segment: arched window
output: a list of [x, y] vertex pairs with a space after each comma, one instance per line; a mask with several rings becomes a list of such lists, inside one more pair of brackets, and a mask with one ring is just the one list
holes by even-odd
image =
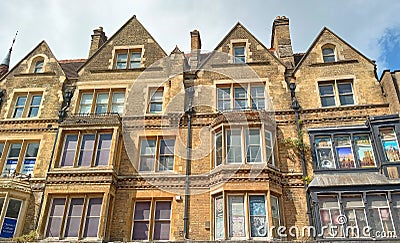
[[322, 48], [322, 51], [323, 59], [325, 63], [334, 62], [336, 61], [335, 53], [335, 49], [334, 47], [329, 45], [330, 46], [326, 46]]
[[34, 68], [34, 73], [43, 73], [44, 60], [43, 59], [39, 59], [41, 60], [36, 61]]

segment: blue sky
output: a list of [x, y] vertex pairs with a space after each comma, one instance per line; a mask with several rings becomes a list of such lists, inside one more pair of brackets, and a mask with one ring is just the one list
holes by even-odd
[[115, 33], [125, 22], [135, 14], [139, 20], [148, 30], [167, 53], [171, 52], [177, 44], [184, 52], [190, 49], [190, 31], [196, 28], [200, 31], [204, 50], [212, 50], [235, 24], [239, 21], [268, 47], [270, 46], [271, 28], [274, 17], [284, 15], [290, 18], [290, 25], [293, 48], [295, 52], [305, 52], [322, 28], [326, 26], [368, 57], [377, 61], [379, 77], [384, 69], [396, 70], [400, 69], [400, 17], [400, 0], [338, 0], [332, 1], [310, 0], [305, 1], [293, 0], [278, 0], [274, 1], [250, 0], [245, 1], [233, 0], [199, 0], [195, 1], [161, 0], [120, 0], [116, 1], [102, 0], [37, 0], [33, 1], [19, 0], [1, 0], [0, 9], [0, 20], [2, 24], [0, 35], [0, 59], [4, 57], [17, 29], [19, 32], [11, 60], [12, 66], [18, 62], [42, 40], [46, 40], [58, 60], [66, 59], [87, 58], [92, 30], [99, 26], [103, 27], [108, 37]]

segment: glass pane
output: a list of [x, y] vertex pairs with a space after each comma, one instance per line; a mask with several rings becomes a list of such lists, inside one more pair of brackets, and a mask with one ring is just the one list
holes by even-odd
[[84, 134], [82, 138], [80, 149], [78, 164], [80, 166], [90, 166], [93, 157], [93, 153], [95, 140], [95, 134]]
[[141, 141], [141, 155], [155, 155], [156, 149], [156, 140], [146, 140], [146, 139]]
[[109, 97], [109, 93], [98, 93], [96, 103], [99, 104], [107, 104], [108, 102]]
[[134, 220], [146, 220], [150, 219], [150, 209], [151, 203], [149, 202], [136, 202], [135, 207]]
[[223, 158], [222, 149], [222, 132], [220, 132], [216, 134], [215, 139], [215, 165], [217, 166], [221, 164], [222, 164], [222, 156]]
[[13, 118], [18, 118], [22, 117], [23, 109], [25, 108], [16, 108], [14, 111]]
[[75, 153], [77, 145], [78, 135], [74, 134], [75, 135], [67, 135], [65, 141], [63, 152], [63, 155], [61, 161], [61, 166], [72, 166], [74, 162]]
[[354, 168], [355, 166], [354, 162], [354, 158], [350, 142], [350, 137], [348, 136], [335, 136], [335, 140], [336, 150], [339, 160], [340, 168]]
[[242, 159], [241, 134], [241, 130], [228, 130], [226, 134], [227, 134], [227, 162], [230, 163], [242, 163]]
[[334, 106], [336, 105], [335, 100], [336, 99], [332, 96], [333, 97], [321, 97], [321, 103], [323, 107]]
[[85, 222], [85, 225], [83, 237], [97, 237], [97, 236], [99, 225], [100, 218], [98, 217], [90, 217], [92, 218], [87, 218]]
[[13, 199], [10, 199], [8, 204], [7, 211], [5, 215], [5, 217], [9, 218], [18, 219], [18, 217], [22, 203], [22, 201]]
[[171, 211], [171, 202], [156, 202], [155, 217], [156, 220], [161, 219], [170, 219]]
[[160, 154], [165, 154], [172, 155], [174, 154], [174, 150], [175, 140], [173, 139], [169, 139], [167, 140], [163, 139], [161, 140], [160, 141]]
[[235, 99], [241, 98], [245, 98], [246, 100], [247, 96], [247, 90], [245, 88], [239, 87], [241, 88], [234, 88], [234, 95]]
[[224, 237], [224, 223], [223, 204], [223, 198], [221, 197], [219, 197], [215, 199], [215, 215], [214, 213], [215, 219], [215, 239], [223, 239]]
[[323, 57], [324, 61], [324, 62], [328, 63], [326, 62], [335, 62], [335, 56], [333, 55], [331, 56], [325, 56]]
[[112, 103], [116, 103], [123, 104], [125, 99], [125, 92], [114, 92], [112, 98]]
[[133, 240], [148, 240], [149, 232], [149, 222], [134, 222], [133, 231], [133, 237], [132, 235]]
[[87, 216], [94, 217], [92, 216], [98, 217], [96, 216], [100, 216], [102, 204], [102, 198], [90, 198], [89, 200], [87, 212]]
[[11, 144], [10, 147], [9, 151], [8, 158], [18, 158], [19, 156], [22, 145], [23, 144]]
[[341, 105], [353, 105], [354, 103], [353, 95], [351, 94], [349, 95], [340, 95], [339, 97]]
[[4, 147], [4, 143], [0, 143], [0, 160], [1, 158], [3, 153]]
[[40, 95], [36, 95], [32, 97], [31, 106], [38, 106], [40, 105], [42, 96]]
[[399, 145], [398, 144], [395, 132], [392, 128], [388, 128], [390, 129], [384, 129], [380, 130], [382, 145], [384, 149], [387, 160], [387, 161], [392, 162], [399, 161], [400, 159]]
[[245, 50], [244, 46], [236, 46], [238, 47], [234, 47], [234, 54], [235, 58], [237, 56], [243, 56], [244, 54], [244, 50]]
[[334, 53], [334, 49], [330, 48], [325, 48], [321, 50], [323, 51], [322, 52], [324, 56], [327, 55], [333, 55]]
[[110, 151], [111, 146], [112, 134], [100, 134], [98, 145], [95, 165], [106, 165], [108, 164]]
[[16, 105], [16, 106], [20, 106], [18, 107], [23, 106], [24, 106], [27, 98], [26, 96], [20, 96], [17, 98]]
[[26, 154], [25, 157], [37, 157], [39, 147], [39, 143], [29, 143], [26, 150]]
[[62, 223], [62, 217], [51, 217], [48, 219], [48, 223], [46, 233], [46, 237], [59, 237], [61, 225]]
[[333, 86], [332, 84], [328, 85], [319, 85], [319, 89], [320, 93], [321, 96], [330, 95], [334, 95], [334, 91]]
[[228, 197], [229, 219], [229, 236], [232, 237], [244, 237], [245, 235], [245, 226], [244, 205], [244, 197], [242, 196], [231, 196], [229, 197]]
[[356, 147], [356, 151], [358, 156], [358, 160], [361, 167], [371, 167], [375, 166], [375, 162], [372, 148], [370, 140], [368, 135], [356, 135], [358, 136], [354, 136], [354, 139]]
[[160, 156], [159, 166], [158, 170], [161, 171], [172, 171], [174, 166], [174, 156]]
[[107, 113], [108, 105], [100, 105], [98, 104], [96, 105], [95, 114], [105, 114]]
[[337, 85], [338, 87], [339, 95], [342, 94], [347, 94], [351, 93], [352, 95], [352, 87], [351, 83], [338, 83]]
[[0, 198], [0, 213], [2, 211], [4, 202], [5, 200], [5, 198]]
[[155, 160], [154, 156], [141, 156], [140, 159], [139, 166], [139, 170], [142, 171], [154, 171], [154, 168]]
[[230, 99], [230, 88], [220, 88], [216, 89], [218, 90], [218, 99], [222, 99], [227, 100], [225, 99]]
[[93, 97], [93, 93], [85, 93], [87, 94], [82, 94], [81, 100], [80, 104], [91, 105], [92, 103]]
[[112, 113], [117, 113], [121, 115], [122, 114], [124, 109], [124, 105], [112, 105], [111, 110]]
[[140, 61], [141, 57], [141, 52], [132, 52], [131, 55], [131, 59], [129, 60], [134, 61]]
[[75, 199], [71, 199], [69, 208], [68, 215], [66, 222], [65, 235], [67, 237], [77, 237], [79, 232], [81, 216], [82, 216], [83, 205], [84, 201], [83, 198], [73, 198]]
[[37, 107], [31, 107], [29, 111], [28, 117], [37, 117], [38, 115], [39, 108]]
[[162, 110], [162, 103], [151, 103], [150, 106], [150, 112], [155, 112], [153, 113], [157, 112], [161, 112]]
[[50, 209], [49, 215], [52, 216], [63, 216], [64, 211], [65, 199], [66, 198], [54, 198], [53, 201], [52, 205]]
[[169, 240], [170, 228], [170, 224], [169, 220], [168, 222], [161, 221], [163, 222], [155, 222], [154, 229], [154, 233], [153, 240]]
[[264, 216], [266, 215], [265, 202], [265, 197], [263, 196], [249, 196], [250, 215], [251, 216]]

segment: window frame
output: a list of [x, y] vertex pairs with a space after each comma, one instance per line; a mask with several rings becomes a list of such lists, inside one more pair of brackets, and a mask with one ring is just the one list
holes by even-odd
[[[212, 219], [213, 225], [212, 234], [213, 240], [270, 240], [274, 237], [271, 231], [270, 232], [270, 227], [273, 225], [271, 212], [271, 202], [270, 198], [275, 197], [278, 201], [278, 209], [279, 221], [282, 225], [282, 212], [279, 201], [280, 201], [280, 196], [274, 195], [269, 192], [224, 192], [216, 194], [211, 196], [212, 202]], [[245, 236], [231, 236], [231, 225], [230, 221], [231, 213], [230, 202], [229, 197], [239, 197], [243, 198], [244, 235]], [[252, 236], [251, 223], [251, 216], [261, 216], [265, 217], [264, 227], [266, 227], [266, 236]], [[257, 197], [260, 196], [264, 198], [264, 202], [265, 215], [252, 215], [250, 209], [250, 200], [253, 196]], [[216, 200], [222, 200], [222, 222], [223, 230], [221, 239], [216, 237], [216, 225], [217, 227], [216, 221], [217, 217], [216, 210]]]
[[[143, 48], [139, 47], [137, 48], [121, 49], [115, 50], [115, 59], [113, 67], [116, 70], [123, 70], [138, 69], [143, 67]], [[122, 54], [126, 54], [126, 60], [123, 62], [124, 61], [119, 61], [118, 56]], [[132, 59], [133, 54], [138, 54], [136, 53], [140, 53], [140, 59], [138, 60], [136, 59], [132, 61], [131, 59]], [[123, 68], [118, 68], [118, 65], [119, 63], [125, 63], [125, 67]], [[132, 63], [137, 63], [140, 65], [137, 67], [131, 67]]]
[[[336, 170], [334, 171], [368, 170], [372, 170], [374, 171], [378, 169], [379, 158], [373, 135], [371, 133], [367, 128], [361, 127], [355, 127], [351, 128], [346, 128], [334, 130], [332, 129], [322, 129], [309, 131], [312, 156], [313, 160], [314, 172], [323, 171], [329, 171]], [[350, 145], [354, 162], [355, 168], [344, 168], [340, 166], [339, 158], [337, 151], [337, 146], [335, 143], [335, 137], [339, 137], [342, 136], [350, 136]], [[320, 161], [319, 156], [317, 153], [318, 150], [316, 142], [318, 138], [329, 138], [331, 142], [330, 146], [322, 148], [330, 148], [332, 153], [332, 157], [334, 164], [334, 168], [324, 168], [319, 165]], [[372, 158], [374, 161], [374, 165], [368, 166], [363, 166], [360, 162], [359, 149], [356, 143], [355, 137], [359, 136], [368, 136], [370, 149], [372, 152]]]
[[[159, 87], [157, 88], [149, 88], [148, 93], [148, 102], [147, 113], [150, 114], [157, 114], [162, 113], [164, 109], [163, 104], [164, 106], [164, 89], [163, 87]], [[161, 104], [161, 110], [157, 110], [153, 111], [151, 107], [152, 107], [152, 104]], [[152, 99], [154, 98], [156, 93], [161, 93], [161, 101]]]
[[[227, 126], [223, 125], [215, 129], [212, 133], [212, 144], [215, 145], [213, 150], [212, 163], [212, 167], [215, 168], [222, 165], [241, 165], [245, 164], [254, 165], [266, 164], [271, 166], [275, 166], [275, 151], [276, 139], [273, 135], [273, 132], [269, 131], [264, 124], [257, 124], [259, 125], [245, 126], [237, 125]], [[259, 162], [247, 162], [247, 154], [248, 146], [247, 141], [246, 134], [248, 130], [255, 130], [255, 129], [259, 130], [260, 140], [259, 144], [260, 148], [259, 150], [261, 161]], [[240, 130], [241, 142], [240, 140], [241, 152], [241, 162], [228, 162], [228, 132], [233, 130]], [[222, 156], [221, 163], [217, 165], [217, 150], [220, 148], [217, 146], [216, 139], [217, 135], [222, 137], [222, 143], [221, 141], [222, 149]], [[267, 145], [267, 141], [266, 134], [269, 134], [271, 139], [271, 146]], [[268, 159], [267, 149], [271, 149], [271, 155]]]
[[[354, 79], [352, 78], [344, 78], [344, 79], [322, 80], [317, 82], [317, 85], [319, 97], [320, 106], [323, 108], [338, 107], [342, 107], [353, 106], [357, 105], [355, 92], [354, 87]], [[323, 86], [333, 86], [333, 94], [326, 95], [322, 95], [321, 92], [320, 87], [322, 87]], [[350, 84], [351, 86], [351, 93], [340, 93], [339, 90], [339, 85], [341, 85], [342, 84]], [[329, 97], [334, 97], [335, 104], [334, 105], [326, 106], [323, 105], [322, 99]], [[341, 99], [340, 101], [341, 96], [349, 96], [351, 95], [353, 102], [353, 104], [342, 104]]]
[[[62, 137], [62, 143], [63, 145], [58, 155], [57, 163], [55, 167], [60, 169], [71, 168], [89, 168], [106, 167], [111, 166], [112, 161], [113, 143], [114, 135], [114, 131], [109, 129], [104, 129], [104, 130], [70, 131], [65, 132]], [[90, 164], [89, 166], [85, 166], [79, 165], [80, 156], [83, 137], [86, 135], [95, 135], [95, 137], [92, 154]], [[99, 149], [99, 143], [101, 135], [111, 135], [111, 139], [110, 143], [108, 163], [105, 165], [96, 165], [97, 161]], [[72, 165], [63, 165], [63, 160], [64, 154], [66, 147], [67, 136], [77, 136], [77, 140], [75, 148], [75, 153]]]
[[[31, 92], [30, 91], [26, 92], [15, 92], [13, 95], [12, 105], [8, 117], [11, 119], [36, 119], [40, 117], [42, 104], [43, 104], [43, 92], [39, 91], [35, 91]], [[41, 96], [39, 105], [32, 105], [32, 104], [34, 97], [39, 97], [37, 96]], [[31, 108], [36, 108], [38, 109], [37, 114], [36, 116], [30, 116]], [[21, 97], [25, 97], [25, 101], [23, 105], [17, 105], [18, 99]], [[16, 117], [16, 110], [18, 109], [22, 109], [21, 115], [18, 117]]]
[[[337, 61], [336, 49], [335, 46], [329, 44], [324, 46], [321, 49], [322, 56], [323, 58], [323, 62], [326, 63], [333, 63]], [[324, 54], [324, 50], [332, 50], [332, 53], [326, 54]], [[332, 58], [333, 56], [333, 62], [332, 60], [328, 60], [328, 58]]]
[[[25, 210], [26, 207], [24, 199], [13, 196], [14, 195], [1, 194], [0, 197], [1, 198], [3, 202], [0, 208], [0, 217], [1, 215], [0, 221], [1, 225], [0, 226], [0, 234], [2, 231], [2, 227], [3, 229], [5, 219], [8, 218], [14, 219], [16, 221], [14, 230], [13, 235], [11, 238], [2, 237], [2, 239], [9, 239], [13, 238], [18, 231], [21, 231], [18, 229], [22, 226], [19, 225], [21, 217], [21, 215]], [[10, 205], [10, 200], [19, 201], [20, 205], [17, 218], [15, 218], [7, 217], [7, 212]]]
[[[123, 103], [115, 103], [113, 102], [113, 98], [115, 94], [124, 94], [124, 97], [123, 106], [125, 105], [126, 99], [126, 89], [124, 88], [111, 88], [109, 89], [85, 89], [79, 90], [79, 99], [78, 99], [76, 108], [75, 112], [80, 115], [100, 115], [115, 114], [119, 114], [120, 116], [124, 113], [124, 106], [121, 113], [112, 111], [113, 107], [115, 104], [120, 105]], [[98, 104], [97, 99], [98, 101], [98, 95], [101, 94], [106, 94], [104, 93], [108, 93], [107, 107], [107, 111], [104, 113], [97, 112], [96, 109]], [[82, 105], [89, 107], [89, 104], [82, 104], [83, 99], [82, 99], [84, 95], [91, 95], [92, 97], [90, 107], [90, 112], [86, 113], [87, 112], [81, 112], [82, 108], [81, 109]], [[106, 103], [102, 104], [103, 105]]]
[[[219, 84], [216, 85], [216, 109], [218, 112], [237, 111], [262, 110], [266, 110], [267, 106], [266, 99], [266, 93], [267, 95], [266, 87], [264, 82], [250, 83], [241, 83]], [[260, 107], [254, 107], [253, 99], [261, 100], [262, 98], [258, 96], [253, 98], [252, 93], [253, 88], [257, 88], [258, 87], [262, 87], [264, 92], [264, 107], [258, 108]], [[238, 99], [235, 95], [235, 89], [239, 88], [243, 88], [246, 92], [246, 98], [239, 98], [239, 100], [245, 100], [246, 103], [245, 108], [241, 108], [236, 101]], [[220, 90], [227, 89], [229, 88], [229, 99], [225, 96], [220, 99], [218, 95]], [[229, 101], [229, 109], [219, 109], [221, 101], [224, 104]], [[225, 94], [227, 92], [221, 91]], [[224, 105], [221, 107], [225, 107]]]
[[[239, 43], [234, 43], [232, 49], [233, 53], [233, 63], [236, 64], [242, 64], [246, 63], [247, 60], [246, 55], [247, 57], [246, 43], [244, 42], [237, 42]], [[240, 49], [238, 48], [243, 49], [243, 54], [237, 55], [236, 54], [236, 49]]]
[[[78, 240], [83, 239], [99, 239], [99, 232], [101, 221], [104, 217], [102, 215], [105, 206], [104, 203], [104, 194], [93, 193], [95, 194], [82, 194], [60, 195], [51, 195], [47, 208], [46, 222], [45, 224], [44, 231], [43, 235], [45, 239], [78, 239]], [[97, 230], [97, 237], [83, 237], [86, 224], [89, 202], [92, 199], [101, 199], [101, 204], [98, 227]], [[83, 205], [81, 214], [80, 219], [80, 223], [77, 237], [65, 237], [67, 228], [66, 227], [72, 199], [83, 199]], [[47, 233], [49, 225], [50, 217], [55, 217], [50, 215], [51, 208], [55, 199], [64, 199], [63, 213], [62, 216], [55, 216], [57, 217], [61, 217], [61, 221], [59, 231], [59, 236], [48, 236]]]
[[[172, 135], [171, 136], [165, 135], [161, 135], [163, 136], [143, 136], [139, 138], [138, 149], [139, 153], [138, 154], [137, 169], [138, 173], [167, 173], [174, 172], [176, 163], [175, 158], [176, 141], [176, 137]], [[174, 140], [174, 144], [173, 159], [173, 169], [171, 170], [160, 170], [160, 158], [161, 140]], [[142, 155], [142, 142], [145, 141], [154, 141], [155, 139], [155, 153], [153, 154], [144, 154]], [[149, 157], [152, 156], [154, 159], [153, 169], [147, 170], [141, 170], [141, 162], [142, 156]]]
[[[3, 175], [9, 175], [9, 176], [14, 174], [25, 175], [29, 175], [34, 176], [34, 173], [37, 159], [40, 153], [41, 147], [40, 145], [41, 141], [40, 139], [30, 139], [28, 140], [0, 140], [0, 144], [4, 145], [2, 153], [0, 153], [0, 174]], [[38, 149], [36, 157], [32, 157], [30, 158], [35, 158], [35, 164], [33, 167], [32, 171], [29, 172], [31, 173], [26, 173], [26, 174], [21, 171], [23, 169], [25, 161], [27, 157], [26, 156], [27, 151], [30, 144], [38, 144]], [[14, 172], [10, 173], [5, 173], [6, 164], [8, 159], [9, 159], [9, 154], [11, 150], [11, 148], [13, 144], [20, 144], [21, 146], [18, 157], [11, 157], [18, 160], [17, 161]]]
[[[153, 199], [142, 199], [134, 200], [133, 203], [132, 224], [131, 228], [130, 237], [131, 241], [141, 241], [139, 240], [134, 239], [134, 227], [135, 221], [144, 222], [149, 222], [148, 235], [147, 240], [141, 240], [143, 241], [170, 241], [172, 229], [172, 225], [173, 205], [173, 201], [172, 199], [162, 198], [158, 199], [151, 198]], [[170, 215], [169, 219], [158, 219], [158, 221], [165, 221], [163, 222], [169, 221], [169, 231], [168, 240], [160, 240], [162, 239], [155, 240], [154, 237], [155, 228], [156, 222], [156, 215], [157, 203], [159, 203], [160, 202], [166, 202], [170, 203]], [[135, 220], [135, 217], [136, 203], [150, 203], [149, 218], [148, 220], [144, 219], [145, 220]]]

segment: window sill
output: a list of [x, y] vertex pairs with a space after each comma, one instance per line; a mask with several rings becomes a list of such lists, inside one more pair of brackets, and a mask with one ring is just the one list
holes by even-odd
[[317, 63], [313, 63], [308, 66], [312, 67], [320, 67], [334, 65], [346, 64], [357, 63], [360, 61], [353, 59], [351, 60], [340, 60], [333, 62], [327, 62]]
[[53, 76], [57, 74], [54, 72], [42, 72], [40, 73], [24, 73], [16, 74], [15, 77], [24, 76]]
[[363, 172], [379, 172], [379, 169], [376, 167], [370, 167], [368, 168], [353, 168], [345, 169], [341, 168], [337, 169], [316, 169], [315, 168], [314, 173], [317, 174], [321, 173], [322, 174], [335, 172], [333, 173], [346, 173]]

